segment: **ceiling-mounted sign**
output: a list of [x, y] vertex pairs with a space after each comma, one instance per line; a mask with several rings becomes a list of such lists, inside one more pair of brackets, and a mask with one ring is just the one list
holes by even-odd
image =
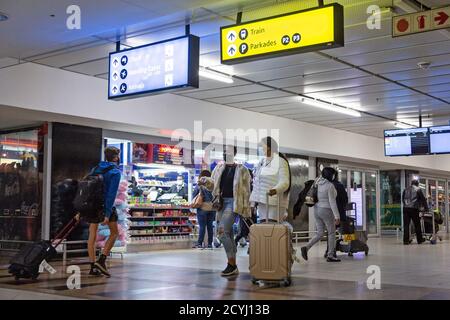
[[221, 28], [221, 60], [223, 64], [233, 64], [247, 61], [284, 55], [293, 54], [339, 47], [344, 46], [344, 24], [343, 7], [337, 3], [326, 6], [257, 20], [245, 23], [228, 26]]
[[419, 33], [442, 29], [450, 28], [450, 6], [445, 7], [431, 10], [393, 17], [392, 22], [393, 23], [392, 28], [392, 36], [396, 37]]
[[146, 95], [169, 91], [178, 90], [184, 88], [198, 88], [199, 50], [199, 38], [191, 35], [142, 46], [109, 54], [109, 70], [108, 93], [109, 99], [121, 99]]

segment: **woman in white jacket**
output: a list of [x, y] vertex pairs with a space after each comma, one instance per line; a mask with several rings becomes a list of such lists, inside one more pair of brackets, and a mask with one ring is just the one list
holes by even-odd
[[[281, 222], [287, 218], [287, 214], [286, 209], [288, 208], [290, 184], [290, 171], [288, 162], [283, 155], [280, 155], [277, 142], [271, 137], [262, 138], [261, 144], [263, 151], [265, 157], [254, 170], [253, 188], [250, 199], [253, 205], [257, 205], [257, 211], [260, 219], [264, 221], [268, 218], [271, 222]], [[267, 203], [267, 198], [269, 198], [269, 203]], [[268, 193], [270, 197], [266, 197]], [[281, 221], [279, 219], [281, 215]]]

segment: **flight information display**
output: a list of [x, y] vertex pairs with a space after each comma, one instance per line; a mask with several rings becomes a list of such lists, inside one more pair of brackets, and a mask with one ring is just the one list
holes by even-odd
[[157, 92], [173, 90], [183, 88], [198, 88], [199, 48], [199, 38], [195, 36], [190, 35], [178, 38], [134, 48], [111, 53], [109, 59], [109, 88], [108, 95], [109, 99], [121, 99], [132, 96], [153, 94]]
[[385, 141], [385, 156], [400, 156], [421, 155], [425, 155], [430, 152], [429, 141], [429, 133], [428, 128], [416, 128], [412, 129], [386, 130], [384, 135]]
[[450, 153], [450, 126], [440, 126], [436, 127], [429, 127], [430, 141], [430, 152], [434, 154], [443, 154]]

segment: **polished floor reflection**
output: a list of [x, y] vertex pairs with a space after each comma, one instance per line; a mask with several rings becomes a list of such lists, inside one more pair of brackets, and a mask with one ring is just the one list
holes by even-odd
[[[126, 254], [123, 260], [118, 255], [109, 260], [112, 278], [87, 276], [88, 266], [83, 259], [72, 260], [68, 263], [79, 265], [82, 271], [81, 290], [69, 290], [66, 283], [68, 274], [63, 273], [64, 267], [61, 263], [51, 263], [59, 272], [52, 275], [47, 273], [41, 275], [38, 281], [16, 281], [8, 275], [3, 265], [0, 271], [0, 299], [48, 299], [52, 297], [63, 299], [68, 298], [101, 299], [237, 299], [353, 299], [450, 299], [450, 242], [446, 241], [433, 245], [428, 244], [404, 246], [395, 238], [369, 240], [370, 252], [368, 257], [358, 254], [351, 258], [343, 254], [341, 263], [327, 263], [323, 258], [325, 242], [311, 249], [309, 261], [294, 265], [292, 286], [287, 288], [272, 284], [257, 286], [251, 283], [248, 271], [248, 257], [245, 248], [240, 248], [238, 260], [240, 275], [233, 278], [223, 278], [218, 274], [225, 266], [223, 249], [207, 250], [194, 250], [162, 251], [143, 254]], [[369, 290], [366, 283], [369, 276], [367, 269], [371, 265], [379, 266], [381, 271], [381, 290]]]

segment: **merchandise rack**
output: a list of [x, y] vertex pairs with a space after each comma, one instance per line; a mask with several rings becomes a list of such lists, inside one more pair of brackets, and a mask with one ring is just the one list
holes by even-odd
[[[129, 219], [130, 223], [129, 227], [130, 237], [129, 245], [136, 246], [135, 251], [151, 250], [172, 249], [191, 248], [192, 244], [191, 237], [192, 229], [192, 225], [189, 220], [189, 213], [183, 214], [181, 210], [189, 210], [188, 206], [182, 206], [166, 204], [162, 205], [146, 204], [135, 205], [131, 204], [129, 208]], [[140, 212], [139, 216], [135, 216], [136, 212]], [[175, 229], [177, 232], [170, 232]], [[163, 227], [164, 232], [160, 232]]]

